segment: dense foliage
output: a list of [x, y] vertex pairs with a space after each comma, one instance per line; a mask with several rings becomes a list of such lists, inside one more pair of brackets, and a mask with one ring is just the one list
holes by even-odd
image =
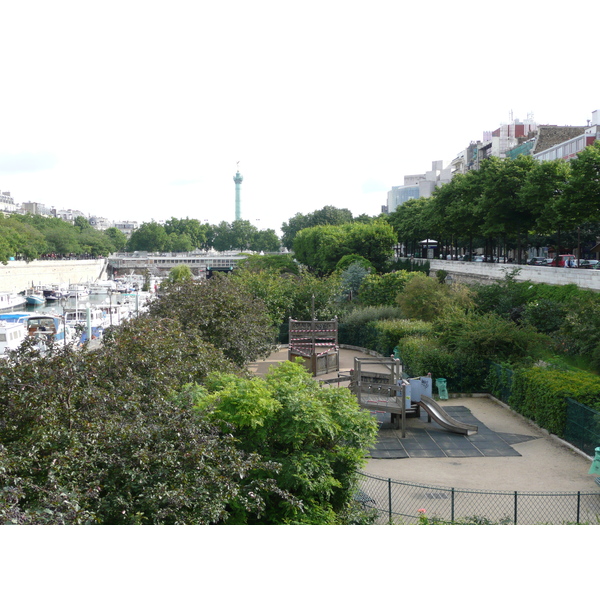
[[61, 257], [69, 255], [104, 256], [124, 248], [126, 241], [125, 235], [113, 227], [103, 232], [96, 230], [84, 219], [78, 216], [72, 224], [59, 218], [36, 215], [25, 215], [15, 214], [7, 217], [0, 213], [0, 260], [4, 265], [12, 257], [29, 261], [43, 257]]
[[[266, 460], [282, 466], [275, 476], [277, 487], [302, 500], [301, 503], [283, 503], [277, 497], [277, 492], [270, 492], [264, 501], [265, 511], [258, 519], [245, 510], [238, 515], [238, 521], [246, 523], [297, 523], [310, 524], [337, 523], [351, 506], [358, 468], [363, 464], [365, 449], [374, 444], [377, 428], [376, 422], [367, 411], [360, 409], [353, 396], [347, 388], [322, 388], [300, 364], [287, 362], [273, 368], [264, 380], [250, 380], [224, 375], [216, 375], [207, 382], [208, 394], [204, 394], [202, 389], [196, 390], [200, 409], [210, 411], [214, 422], [219, 424], [224, 433], [231, 431], [235, 436], [237, 448], [249, 453], [256, 453]], [[271, 474], [259, 468], [250, 474], [252, 479], [260, 481]]]
[[188, 400], [172, 396], [172, 389], [204, 380], [210, 370], [233, 368], [221, 352], [170, 320], [143, 317], [108, 334], [104, 345], [98, 352], [79, 352], [60, 346], [51, 356], [41, 357], [30, 348], [22, 348], [10, 362], [0, 363], [0, 523], [76, 524], [81, 523], [120, 524], [218, 523], [227, 520], [229, 505], [236, 500], [259, 515], [262, 509], [254, 497], [268, 482], [243, 481], [244, 474], [260, 465], [268, 473], [276, 469], [236, 448], [229, 436], [221, 435]]
[[218, 273], [210, 279], [199, 281], [183, 280], [162, 284], [159, 297], [150, 307], [150, 316], [175, 318], [186, 331], [193, 331], [207, 342], [221, 349], [227, 358], [240, 367], [249, 362], [268, 355], [275, 341], [275, 329], [263, 302], [235, 280]]
[[396, 234], [388, 223], [381, 219], [368, 223], [356, 222], [339, 225], [321, 225], [303, 229], [296, 234], [293, 245], [294, 253], [298, 261], [319, 275], [329, 274], [336, 270], [339, 260], [348, 255], [358, 255], [368, 260], [375, 270], [379, 271], [383, 270], [391, 258], [396, 240]]

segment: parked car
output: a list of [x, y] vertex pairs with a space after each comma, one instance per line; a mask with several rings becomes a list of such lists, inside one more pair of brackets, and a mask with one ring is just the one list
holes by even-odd
[[579, 266], [580, 268], [584, 268], [588, 269], [595, 268], [596, 265], [600, 263], [599, 262], [598, 260], [589, 259], [591, 260], [586, 259], [580, 261]]
[[[565, 255], [559, 255], [558, 260], [558, 267], [565, 267], [565, 262], [568, 262], [567, 266], [572, 267], [577, 267], [577, 260], [574, 254], [567, 254]], [[556, 266], [556, 259], [552, 259], [549, 266]]]

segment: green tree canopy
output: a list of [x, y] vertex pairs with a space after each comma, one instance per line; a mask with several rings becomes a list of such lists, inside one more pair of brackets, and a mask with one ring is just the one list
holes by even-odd
[[[209, 395], [199, 394], [198, 402], [201, 409], [210, 410], [215, 423], [219, 424], [224, 433], [229, 433], [233, 423], [238, 448], [247, 453], [258, 453], [264, 459], [281, 465], [275, 477], [277, 488], [301, 500], [301, 504], [280, 501], [272, 491], [265, 495], [265, 512], [258, 519], [246, 511], [240, 511], [239, 522], [281, 524], [332, 524], [344, 522], [344, 515], [351, 509], [358, 469], [364, 462], [365, 451], [374, 444], [378, 425], [368, 412], [360, 408], [347, 388], [323, 389], [300, 364], [287, 362], [272, 369], [263, 381], [218, 375], [208, 380]], [[252, 475], [261, 481], [266, 475], [258, 470]]]
[[298, 232], [306, 228], [322, 225], [339, 225], [353, 222], [352, 212], [347, 209], [340, 209], [330, 205], [306, 215], [298, 213], [287, 222], [283, 223], [281, 229], [283, 233], [282, 240], [282, 245], [290, 250], [294, 247], [294, 240]]
[[194, 331], [206, 341], [222, 350], [225, 356], [241, 368], [249, 362], [268, 355], [275, 340], [275, 332], [269, 315], [263, 302], [249, 293], [236, 279], [217, 273], [207, 281], [196, 281], [186, 280], [163, 284], [159, 298], [149, 306], [151, 316], [174, 318], [187, 330]]

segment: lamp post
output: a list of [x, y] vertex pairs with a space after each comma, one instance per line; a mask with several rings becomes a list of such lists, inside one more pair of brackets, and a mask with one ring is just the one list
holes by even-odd
[[110, 325], [112, 328], [113, 323], [112, 316], [112, 296], [113, 292], [112, 288], [110, 288], [108, 289], [109, 301], [109, 313]]

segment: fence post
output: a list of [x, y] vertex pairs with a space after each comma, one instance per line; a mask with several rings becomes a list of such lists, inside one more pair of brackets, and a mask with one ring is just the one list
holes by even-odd
[[579, 490], [577, 493], [577, 518], [576, 523], [579, 524], [580, 524], [580, 496], [581, 492]]
[[514, 525], [518, 524], [517, 523], [517, 503], [518, 493], [516, 490], [514, 493]]
[[389, 478], [388, 481], [388, 507], [389, 523], [391, 526], [392, 522], [392, 489], [391, 478]]
[[451, 523], [454, 523], [454, 517], [455, 499], [455, 489], [456, 488], [452, 487], [451, 492]]

